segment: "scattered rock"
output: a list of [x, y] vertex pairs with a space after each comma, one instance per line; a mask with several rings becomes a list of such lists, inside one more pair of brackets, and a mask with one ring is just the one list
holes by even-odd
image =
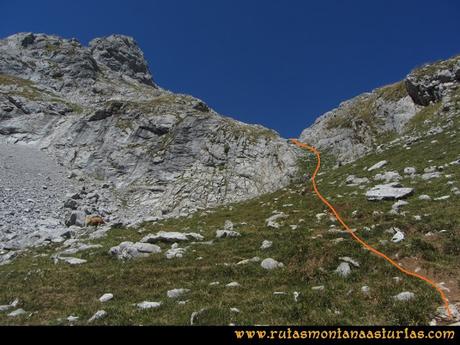
[[158, 233], [145, 236], [140, 242], [148, 243], [167, 242], [165, 243], [173, 242], [177, 242], [194, 240], [199, 241], [203, 240], [204, 238], [203, 236], [197, 233], [191, 233], [171, 232], [159, 231]]
[[438, 197], [433, 199], [433, 200], [437, 201], [441, 201], [449, 199], [450, 197], [449, 195], [445, 195], [445, 196]]
[[379, 181], [385, 181], [386, 183], [391, 182], [398, 181], [402, 178], [401, 177], [397, 171], [388, 171], [390, 172], [385, 172], [380, 174], [376, 174], [374, 177], [374, 180]]
[[299, 296], [300, 298], [300, 293], [296, 291], [293, 292], [294, 302], [298, 302]]
[[268, 240], [264, 240], [262, 243], [262, 244], [260, 248], [260, 249], [264, 250], [269, 248], [272, 247], [273, 243], [273, 242]]
[[260, 262], [261, 259], [259, 257], [255, 256], [255, 257], [249, 259], [245, 259], [238, 262], [237, 263], [236, 265], [242, 265], [250, 263]]
[[371, 171], [379, 169], [384, 166], [388, 163], [386, 160], [381, 160], [383, 161], [380, 161], [376, 163], [366, 170], [370, 172]]
[[74, 225], [80, 227], [85, 227], [86, 223], [86, 215], [84, 212], [80, 211], [72, 211], [65, 223], [68, 226], [72, 226]]
[[80, 317], [71, 315], [66, 318], [67, 321], [73, 323], [71, 322], [75, 322], [79, 320], [79, 318]]
[[415, 175], [416, 173], [416, 168], [414, 167], [408, 167], [404, 168], [404, 174], [409, 175]]
[[435, 172], [431, 172], [422, 174], [421, 177], [424, 180], [428, 180], [436, 178], [439, 178], [441, 176], [440, 172], [436, 171]]
[[161, 248], [156, 245], [148, 243], [144, 243], [138, 242], [134, 243], [129, 241], [126, 241], [121, 243], [117, 246], [110, 248], [109, 254], [115, 256], [121, 260], [128, 260], [142, 257], [146, 257], [152, 254], [161, 252]]
[[95, 322], [93, 321], [99, 320], [106, 317], [107, 316], [107, 312], [104, 310], [98, 310], [88, 321], [88, 323]]
[[396, 212], [396, 213], [399, 212], [400, 208], [403, 206], [408, 205], [408, 202], [403, 200], [399, 200], [392, 205], [392, 210]]
[[186, 293], [190, 291], [190, 289], [180, 288], [179, 289], [175, 289], [169, 290], [167, 292], [167, 297], [170, 298], [176, 298], [180, 297]]
[[432, 198], [428, 195], [425, 194], [421, 195], [418, 197], [419, 200], [430, 201], [431, 199]]
[[102, 295], [99, 299], [100, 302], [103, 303], [110, 301], [114, 297], [113, 294], [109, 293], [106, 293]]
[[231, 282], [227, 284], [226, 283], [226, 287], [240, 287], [241, 285], [237, 282], [233, 281], [235, 282]]
[[[450, 318], [445, 306], [440, 306], [439, 308], [438, 306], [436, 313], [438, 317], [445, 320], [449, 320]], [[460, 314], [458, 309], [455, 304], [449, 304], [449, 308], [453, 320], [460, 320]]]
[[277, 212], [265, 220], [267, 228], [277, 229], [280, 228], [281, 225], [276, 221], [287, 217], [287, 215], [285, 213], [281, 212]]
[[370, 291], [370, 290], [369, 286], [362, 286], [361, 288], [361, 292], [366, 295], [368, 295]]
[[241, 234], [240, 233], [236, 231], [226, 230], [217, 230], [216, 233], [216, 238], [233, 238], [241, 236]]
[[394, 234], [391, 240], [394, 243], [398, 243], [404, 240], [405, 236], [403, 232], [400, 229], [396, 228], [392, 228], [392, 229], [394, 232]]
[[182, 248], [178, 246], [178, 243], [174, 243], [171, 247], [165, 254], [166, 258], [169, 259], [177, 258], [181, 258], [185, 255], [187, 248]]
[[284, 267], [284, 264], [275, 260], [271, 258], [265, 258], [261, 263], [261, 267], [267, 270], [271, 270]]
[[71, 265], [79, 265], [83, 264], [87, 262], [87, 260], [73, 257], [67, 257], [58, 256], [54, 257], [55, 261], [60, 260], [65, 262]]
[[312, 290], [317, 291], [323, 291], [325, 289], [324, 285], [319, 285], [321, 286], [315, 286], [311, 288]]
[[394, 299], [398, 301], [403, 301], [403, 302], [411, 300], [415, 298], [415, 294], [411, 292], [407, 291], [403, 291], [405, 292], [402, 292], [397, 295], [393, 296], [393, 300]]
[[137, 304], [136, 305], [139, 309], [143, 310], [148, 309], [154, 309], [158, 308], [163, 304], [160, 302], [154, 302], [148, 301], [144, 301]]
[[9, 317], [16, 317], [26, 314], [26, 311], [21, 308], [17, 309], [13, 311], [6, 315]]
[[349, 263], [347, 262], [341, 262], [337, 268], [336, 267], [335, 273], [344, 278], [348, 277], [351, 273], [351, 268]]
[[203, 308], [198, 311], [196, 311], [191, 314], [190, 321], [190, 325], [194, 325], [197, 320], [198, 316], [205, 312], [207, 309], [208, 308]]
[[391, 183], [389, 184], [377, 185], [366, 192], [367, 199], [372, 201], [376, 200], [399, 199], [407, 197], [413, 193], [413, 188], [405, 188], [401, 187], [398, 183]]
[[369, 179], [365, 177], [361, 178], [354, 175], [350, 175], [346, 178], [345, 183], [349, 186], [356, 186], [369, 183]]
[[339, 257], [339, 261], [340, 260], [344, 262], [347, 262], [351, 264], [356, 267], [360, 267], [359, 263], [355, 260], [351, 258], [346, 256], [347, 257]]

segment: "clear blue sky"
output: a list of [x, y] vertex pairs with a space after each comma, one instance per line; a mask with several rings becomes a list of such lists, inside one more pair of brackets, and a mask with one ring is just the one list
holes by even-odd
[[286, 137], [296, 136], [318, 116], [336, 106], [342, 101], [360, 93], [401, 79], [414, 67], [423, 63], [445, 58], [460, 53], [460, 1], [390, 0], [343, 1], [321, 0], [316, 1], [298, 0], [213, 0], [89, 1], [85, 0], [71, 1], [10, 1], [2, 0], [0, 4], [0, 36], [4, 37], [20, 31], [42, 32], [67, 37], [75, 37], [85, 44], [94, 37], [118, 33], [134, 36], [144, 52], [155, 80], [162, 87], [173, 91], [191, 94], [202, 99], [219, 112], [248, 123], [259, 123], [276, 130]]

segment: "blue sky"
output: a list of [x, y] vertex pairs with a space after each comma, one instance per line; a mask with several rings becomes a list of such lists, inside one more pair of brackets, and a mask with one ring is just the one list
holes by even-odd
[[453, 0], [426, 1], [378, 0], [372, 1], [242, 0], [216, 0], [86, 1], [1, 1], [0, 37], [4, 37], [20, 31], [42, 32], [67, 37], [75, 37], [85, 44], [94, 37], [118, 33], [132, 35], [144, 51], [155, 81], [163, 87], [173, 91], [191, 94], [202, 99], [219, 112], [245, 122], [262, 124], [276, 130], [285, 137], [295, 137], [318, 116], [336, 106], [342, 101], [363, 92], [402, 79], [413, 67], [460, 53], [460, 2]]

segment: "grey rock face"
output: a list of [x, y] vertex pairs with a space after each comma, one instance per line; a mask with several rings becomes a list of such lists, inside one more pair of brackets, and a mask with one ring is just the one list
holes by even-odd
[[[217, 114], [202, 101], [187, 95], [175, 94], [158, 88], [153, 82], [147, 65], [140, 50], [133, 39], [118, 35], [95, 39], [86, 48], [75, 40], [40, 34], [22, 33], [0, 40], [0, 143], [26, 144], [44, 150], [70, 172], [69, 181], [94, 185], [97, 196], [65, 201], [66, 210], [90, 214], [111, 213], [113, 222], [132, 223], [139, 219], [151, 217], [163, 218], [186, 215], [199, 210], [248, 199], [287, 186], [296, 174], [299, 152], [274, 132], [258, 125], [248, 125]], [[74, 214], [67, 224], [81, 223]]]
[[399, 92], [398, 97], [388, 97], [391, 88], [400, 88], [399, 84], [375, 90], [371, 93], [366, 93], [341, 103], [338, 108], [332, 110], [317, 118], [313, 125], [303, 131], [298, 140], [311, 144], [321, 151], [326, 151], [338, 158], [341, 163], [350, 162], [374, 150], [378, 146], [377, 135], [389, 131], [402, 132], [405, 124], [417, 113], [417, 107], [404, 90]]
[[[377, 89], [371, 92], [362, 94], [350, 100], [343, 102], [336, 108], [320, 116], [313, 125], [303, 131], [300, 136], [300, 140], [315, 146], [322, 152], [328, 152], [335, 156], [340, 163], [348, 163], [370, 152], [384, 149], [390, 144], [386, 137], [388, 133], [401, 135], [411, 126], [407, 126], [410, 119], [430, 105], [436, 103], [440, 105], [439, 110], [436, 106], [428, 110], [436, 115], [448, 113], [453, 106], [453, 100], [459, 86], [460, 76], [460, 55], [450, 59], [423, 66], [411, 72], [404, 81]], [[444, 129], [437, 127], [426, 132], [430, 135], [438, 133]]]

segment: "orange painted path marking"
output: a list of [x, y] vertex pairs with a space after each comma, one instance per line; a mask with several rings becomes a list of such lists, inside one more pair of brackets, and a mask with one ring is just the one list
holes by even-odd
[[399, 270], [407, 275], [421, 279], [437, 290], [444, 302], [449, 318], [452, 318], [452, 314], [450, 309], [448, 300], [442, 290], [433, 281], [426, 277], [411, 271], [405, 269], [399, 265], [393, 260], [381, 252], [371, 246], [354, 233], [352, 229], [345, 223], [339, 214], [335, 209], [319, 191], [315, 180], [321, 164], [320, 153], [316, 148], [301, 142], [296, 139], [290, 139], [292, 143], [301, 148], [309, 150], [316, 155], [317, 161], [316, 167], [311, 179], [313, 187], [315, 193], [320, 199], [333, 213], [337, 220], [352, 237], [356, 241], [361, 244], [361, 245], [375, 254], [383, 258]]

